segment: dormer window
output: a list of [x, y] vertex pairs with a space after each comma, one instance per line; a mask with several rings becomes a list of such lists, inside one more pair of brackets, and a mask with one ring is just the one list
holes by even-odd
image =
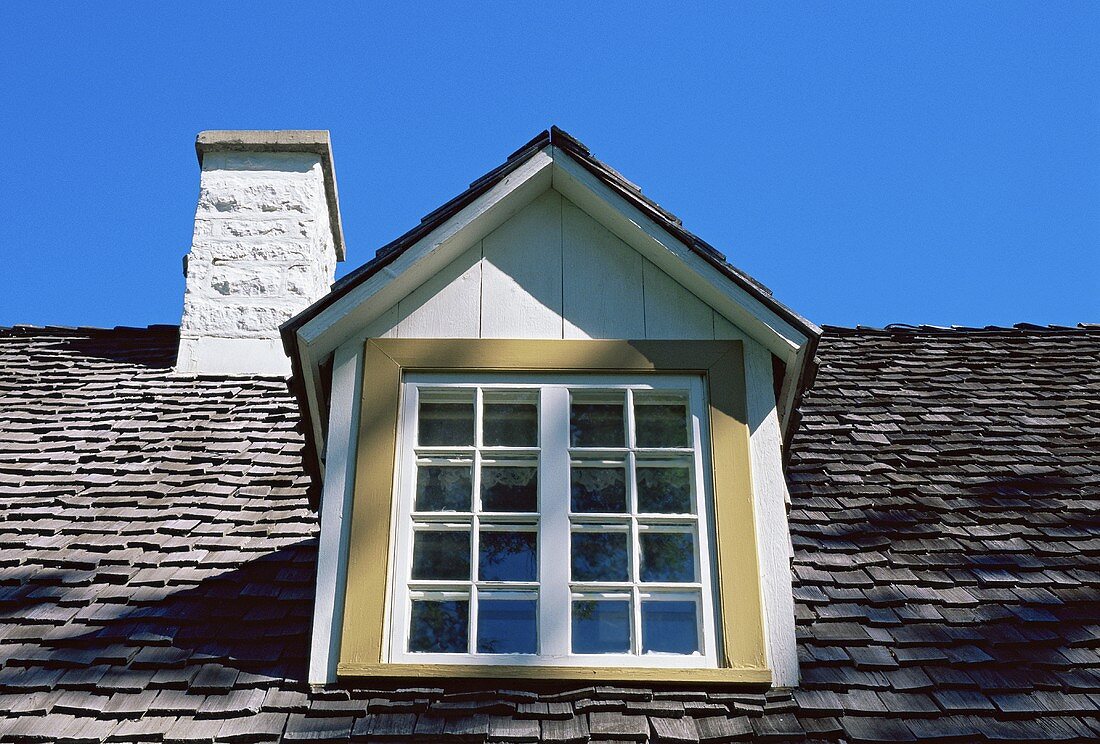
[[352, 512], [340, 672], [347, 675], [519, 676], [664, 679], [687, 670], [703, 680], [767, 681], [752, 499], [741, 342], [514, 341], [472, 340], [433, 341], [376, 339], [365, 343], [358, 480]]
[[517, 375], [408, 374], [403, 383], [396, 489], [395, 558], [388, 658], [407, 663], [619, 665], [665, 667], [717, 666], [715, 607], [712, 597], [711, 491], [705, 458], [709, 428], [701, 376], [564, 375], [551, 378], [530, 373]]

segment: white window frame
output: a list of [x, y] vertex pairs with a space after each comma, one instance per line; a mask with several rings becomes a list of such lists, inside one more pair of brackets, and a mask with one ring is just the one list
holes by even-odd
[[[393, 550], [386, 622], [384, 660], [392, 663], [469, 665], [690, 668], [717, 668], [721, 643], [716, 615], [714, 523], [706, 391], [702, 376], [681, 374], [409, 373], [402, 378], [391, 543]], [[538, 514], [516, 518], [533, 524], [538, 533], [538, 581], [526, 588], [538, 590], [537, 627], [539, 654], [426, 653], [406, 651], [411, 599], [419, 590], [409, 588], [412, 558], [413, 512], [417, 463], [415, 433], [420, 388], [476, 387], [475, 442], [481, 443], [483, 390], [538, 390], [539, 449], [510, 449], [511, 454], [538, 454]], [[622, 521], [632, 533], [631, 582], [618, 586], [579, 588], [569, 578], [569, 561], [547, 545], [570, 545], [570, 533], [587, 522], [599, 523], [599, 517], [571, 519], [569, 512], [570, 494], [569, 398], [571, 390], [625, 390], [628, 446], [606, 451], [628, 463], [627, 489], [631, 515]], [[690, 459], [695, 518], [638, 516], [634, 462], [639, 448], [634, 447], [634, 391], [686, 391], [690, 418], [691, 448], [674, 453]], [[571, 610], [573, 598], [631, 598], [632, 654], [571, 654]], [[698, 581], [685, 584], [640, 583], [638, 532], [692, 524], [695, 528]], [[692, 654], [641, 653], [641, 602], [653, 596], [669, 600], [691, 599], [698, 602], [699, 652]], [[476, 649], [475, 628], [478, 582], [472, 585], [469, 600], [469, 649]], [[475, 512], [471, 529], [471, 572], [475, 571], [479, 523]], [[483, 447], [469, 447], [474, 465], [472, 487], [477, 500], [478, 467]]]

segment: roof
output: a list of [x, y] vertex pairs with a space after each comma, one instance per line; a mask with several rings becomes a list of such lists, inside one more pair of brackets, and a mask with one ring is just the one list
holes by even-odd
[[305, 681], [317, 540], [296, 405], [281, 378], [172, 376], [177, 329], [0, 329], [0, 741], [231, 741], [408, 739], [410, 731], [439, 741], [716, 741], [1095, 740], [1100, 734], [1100, 327], [1023, 327], [1005, 329], [823, 329], [817, 378], [806, 396], [788, 467], [802, 686], [793, 690], [754, 691], [702, 686], [614, 687], [504, 681], [490, 689], [384, 680], [310, 691]]

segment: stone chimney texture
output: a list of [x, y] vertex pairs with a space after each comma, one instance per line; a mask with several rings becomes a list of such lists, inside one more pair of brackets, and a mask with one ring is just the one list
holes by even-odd
[[327, 293], [334, 279], [336, 262], [344, 259], [344, 247], [328, 131], [287, 130], [283, 131], [208, 131], [200, 133], [195, 144], [201, 166], [200, 187], [191, 250], [185, 261], [186, 286], [176, 373], [192, 375], [267, 374], [289, 376], [291, 367], [280, 342], [278, 326]]

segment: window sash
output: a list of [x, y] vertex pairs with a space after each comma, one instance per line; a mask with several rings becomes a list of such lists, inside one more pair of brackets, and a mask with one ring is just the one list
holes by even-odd
[[[713, 521], [706, 395], [702, 377], [694, 375], [493, 374], [408, 373], [404, 375], [398, 433], [395, 511], [391, 539], [395, 547], [389, 607], [386, 662], [419, 664], [604, 666], [710, 668], [718, 666], [719, 652], [712, 568], [715, 558], [711, 535]], [[412, 597], [453, 597], [462, 592], [468, 599], [467, 648], [475, 651], [478, 602], [491, 589], [527, 599], [537, 590], [538, 654], [435, 653], [406, 651]], [[502, 523], [524, 530], [536, 529], [540, 582], [511, 583], [473, 581], [478, 559], [477, 539], [482, 525], [501, 527]], [[572, 582], [569, 561], [562, 560], [562, 551], [546, 547], [569, 545], [573, 532], [590, 530], [606, 524], [628, 531], [632, 580], [624, 583]], [[420, 391], [475, 387], [475, 441], [471, 447], [425, 447], [414, 442]], [[573, 654], [571, 648], [573, 600], [616, 596], [630, 601], [631, 653], [622, 654]], [[471, 581], [460, 582], [409, 580], [413, 533], [419, 530], [434, 530], [457, 522], [467, 526], [471, 539]], [[572, 447], [570, 441], [570, 392], [587, 390], [625, 391], [626, 446], [611, 448]], [[537, 455], [539, 499], [536, 514], [483, 512], [479, 505], [479, 484], [482, 460], [526, 460]], [[686, 391], [691, 447], [639, 448], [634, 445], [634, 391]], [[538, 448], [486, 447], [482, 445], [484, 395], [507, 391], [537, 391]], [[458, 458], [472, 467], [472, 512], [425, 513], [413, 511], [417, 463]], [[695, 601], [699, 654], [642, 654], [642, 601]], [[627, 512], [610, 514], [570, 514], [571, 467], [609, 458], [623, 463], [627, 474]], [[691, 582], [641, 582], [640, 534], [649, 532], [694, 530], [696, 580]], [[688, 464], [694, 514], [639, 514], [636, 475], [637, 464], [660, 466]]]

